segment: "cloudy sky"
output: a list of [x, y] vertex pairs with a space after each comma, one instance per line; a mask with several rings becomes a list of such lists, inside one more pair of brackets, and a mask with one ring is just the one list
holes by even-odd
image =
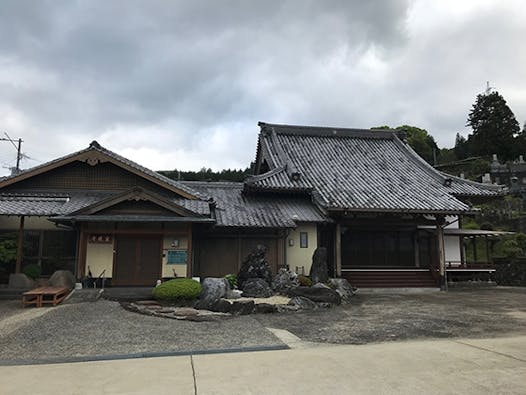
[[[24, 169], [85, 147], [95, 139], [108, 148], [153, 169], [245, 168], [255, 155], [258, 120], [266, 122], [368, 128], [373, 126], [410, 124], [427, 129], [442, 147], [453, 147], [456, 132], [467, 134], [466, 117], [477, 95], [485, 89], [486, 80], [504, 96], [521, 125], [526, 121], [526, 10], [521, 1], [504, 0], [328, 1], [255, 1], [66, 0], [4, 0], [0, 2], [0, 133], [24, 140], [22, 151], [30, 158], [21, 162]], [[0, 166], [13, 166], [17, 152], [8, 142], [0, 143]], [[2, 167], [0, 174], [9, 173]]]

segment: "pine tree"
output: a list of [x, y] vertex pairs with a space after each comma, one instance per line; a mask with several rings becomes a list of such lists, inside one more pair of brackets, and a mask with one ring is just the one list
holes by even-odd
[[519, 125], [513, 113], [502, 96], [497, 92], [490, 92], [492, 93], [479, 94], [476, 101], [468, 117], [467, 126], [471, 126], [473, 133], [468, 139], [469, 152], [474, 155], [487, 156], [496, 153], [501, 159], [513, 159], [514, 153], [514, 140], [520, 129]]

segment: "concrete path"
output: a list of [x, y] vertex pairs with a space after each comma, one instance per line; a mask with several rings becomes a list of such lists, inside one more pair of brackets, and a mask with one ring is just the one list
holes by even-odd
[[46, 365], [0, 367], [0, 394], [167, 394], [472, 394], [491, 393], [526, 394], [526, 335], [508, 338], [435, 340], [383, 343], [379, 344], [297, 348], [292, 350], [188, 356]]

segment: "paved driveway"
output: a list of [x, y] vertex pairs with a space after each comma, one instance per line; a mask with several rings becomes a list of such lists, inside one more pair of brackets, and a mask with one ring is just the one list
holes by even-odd
[[307, 313], [287, 314], [283, 316], [257, 316], [262, 326], [288, 330], [305, 341], [347, 344], [365, 344], [365, 343], [426, 338], [449, 338], [458, 337], [481, 338], [515, 335], [526, 335], [526, 288], [512, 287], [493, 287], [473, 289], [453, 289], [447, 292], [389, 294], [367, 293], [358, 293], [350, 305]]

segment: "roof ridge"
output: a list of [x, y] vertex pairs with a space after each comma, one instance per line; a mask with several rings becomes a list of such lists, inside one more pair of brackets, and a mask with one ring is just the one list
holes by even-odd
[[393, 130], [383, 129], [348, 128], [327, 126], [317, 126], [282, 124], [276, 124], [261, 122], [261, 120], [258, 124], [263, 132], [274, 130], [278, 134], [305, 135], [331, 136], [338, 137], [350, 137], [391, 138], [392, 136], [397, 134], [397, 132]]

